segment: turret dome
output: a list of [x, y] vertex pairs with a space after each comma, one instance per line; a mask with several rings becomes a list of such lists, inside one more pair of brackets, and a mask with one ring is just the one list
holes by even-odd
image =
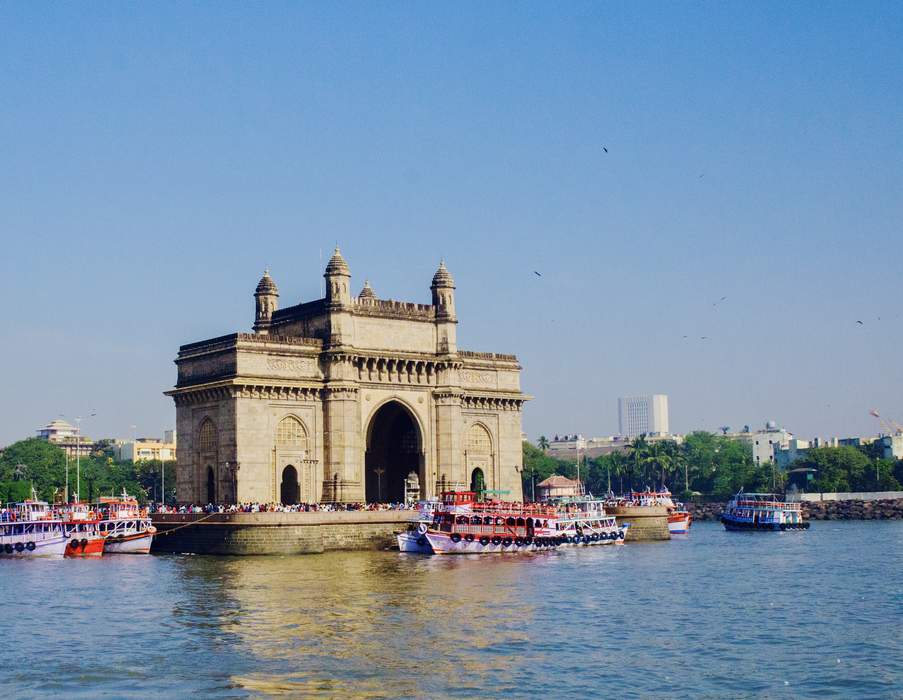
[[327, 275], [341, 275], [350, 276], [350, 269], [343, 257], [338, 246], [336, 246], [334, 252], [327, 265], [325, 273]]
[[278, 289], [276, 284], [269, 274], [269, 270], [266, 269], [255, 290], [257, 294], [278, 294]]
[[377, 299], [374, 291], [370, 285], [369, 280], [366, 280], [363, 288], [360, 293], [358, 297], [360, 299]]
[[432, 280], [432, 288], [454, 288], [454, 280], [445, 265], [444, 260], [442, 260]]

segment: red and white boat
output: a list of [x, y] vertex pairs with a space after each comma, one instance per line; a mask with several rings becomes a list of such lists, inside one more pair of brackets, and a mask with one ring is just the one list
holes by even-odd
[[136, 499], [123, 493], [121, 497], [101, 497], [94, 507], [101, 517], [98, 526], [99, 534], [105, 538], [104, 554], [149, 554], [156, 529], [152, 524], [146, 510], [140, 508]]
[[424, 535], [435, 554], [471, 554], [535, 552], [552, 550], [565, 543], [565, 537], [556, 531], [557, 512], [554, 507], [535, 504], [531, 505], [493, 501], [477, 502], [475, 492], [448, 492], [442, 494], [442, 505]]
[[692, 517], [690, 513], [682, 503], [678, 502], [674, 502], [674, 509], [669, 511], [668, 520], [668, 526], [670, 534], [687, 534], [692, 523]]
[[74, 503], [61, 506], [59, 510], [60, 516], [69, 541], [65, 550], [65, 557], [98, 557], [103, 555], [105, 539], [100, 533], [98, 526], [100, 522], [99, 514], [86, 503]]
[[31, 500], [9, 506], [0, 511], [0, 558], [25, 557], [62, 557], [66, 551], [68, 539], [63, 522], [59, 519], [46, 502]]

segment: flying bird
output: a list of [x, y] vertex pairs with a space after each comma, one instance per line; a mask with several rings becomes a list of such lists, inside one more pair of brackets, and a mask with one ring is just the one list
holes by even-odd
[[602, 145], [602, 150], [606, 153], [608, 153], [608, 151], [607, 147], [603, 146]]
[[707, 340], [708, 338], [707, 336], [703, 336], [699, 338], [702, 340]]
[[862, 320], [858, 320], [855, 322], [859, 325], [864, 325], [864, 322]]
[[703, 173], [699, 175], [699, 179], [701, 179], [705, 177], [705, 173]]
[[539, 277], [542, 277], [542, 274], [539, 272], [534, 270], [534, 274]]

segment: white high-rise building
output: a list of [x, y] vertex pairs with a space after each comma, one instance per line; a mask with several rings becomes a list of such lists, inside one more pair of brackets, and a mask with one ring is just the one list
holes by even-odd
[[668, 399], [667, 395], [656, 394], [650, 395], [619, 398], [619, 429], [621, 435], [630, 438], [643, 434], [655, 436], [669, 434], [669, 422]]

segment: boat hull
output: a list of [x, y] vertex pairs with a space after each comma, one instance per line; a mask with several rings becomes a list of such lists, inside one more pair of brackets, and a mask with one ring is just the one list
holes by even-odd
[[[16, 542], [6, 541], [0, 545], [0, 558], [27, 557], [62, 557], [65, 552], [68, 540], [61, 535], [59, 537], [40, 539], [28, 539], [24, 538]], [[21, 549], [16, 545], [22, 544]]]
[[417, 532], [403, 532], [396, 535], [398, 546], [400, 552], [422, 554], [432, 554], [433, 550], [425, 534]]
[[688, 534], [692, 520], [689, 513], [678, 513], [669, 516], [668, 527], [670, 534]]
[[476, 537], [471, 541], [465, 538], [455, 541], [450, 535], [443, 533], [427, 532], [426, 537], [435, 554], [513, 554], [550, 551], [555, 549], [559, 546], [557, 538], [536, 538], [522, 538]]
[[129, 535], [118, 536], [114, 535], [106, 538], [103, 551], [104, 554], [150, 554], [153, 538], [153, 533], [147, 532], [142, 532]]
[[625, 543], [628, 526], [623, 526], [615, 530], [588, 534], [578, 535], [566, 533], [566, 541], [560, 546], [569, 547], [580, 547], [606, 545], [622, 545]]
[[70, 558], [81, 557], [99, 557], [103, 555], [105, 541], [103, 537], [83, 538], [71, 537], [65, 549], [65, 556]]
[[727, 531], [752, 531], [775, 532], [810, 529], [810, 522], [788, 523], [755, 523], [743, 520], [737, 520], [726, 516], [722, 516], [721, 521]]

